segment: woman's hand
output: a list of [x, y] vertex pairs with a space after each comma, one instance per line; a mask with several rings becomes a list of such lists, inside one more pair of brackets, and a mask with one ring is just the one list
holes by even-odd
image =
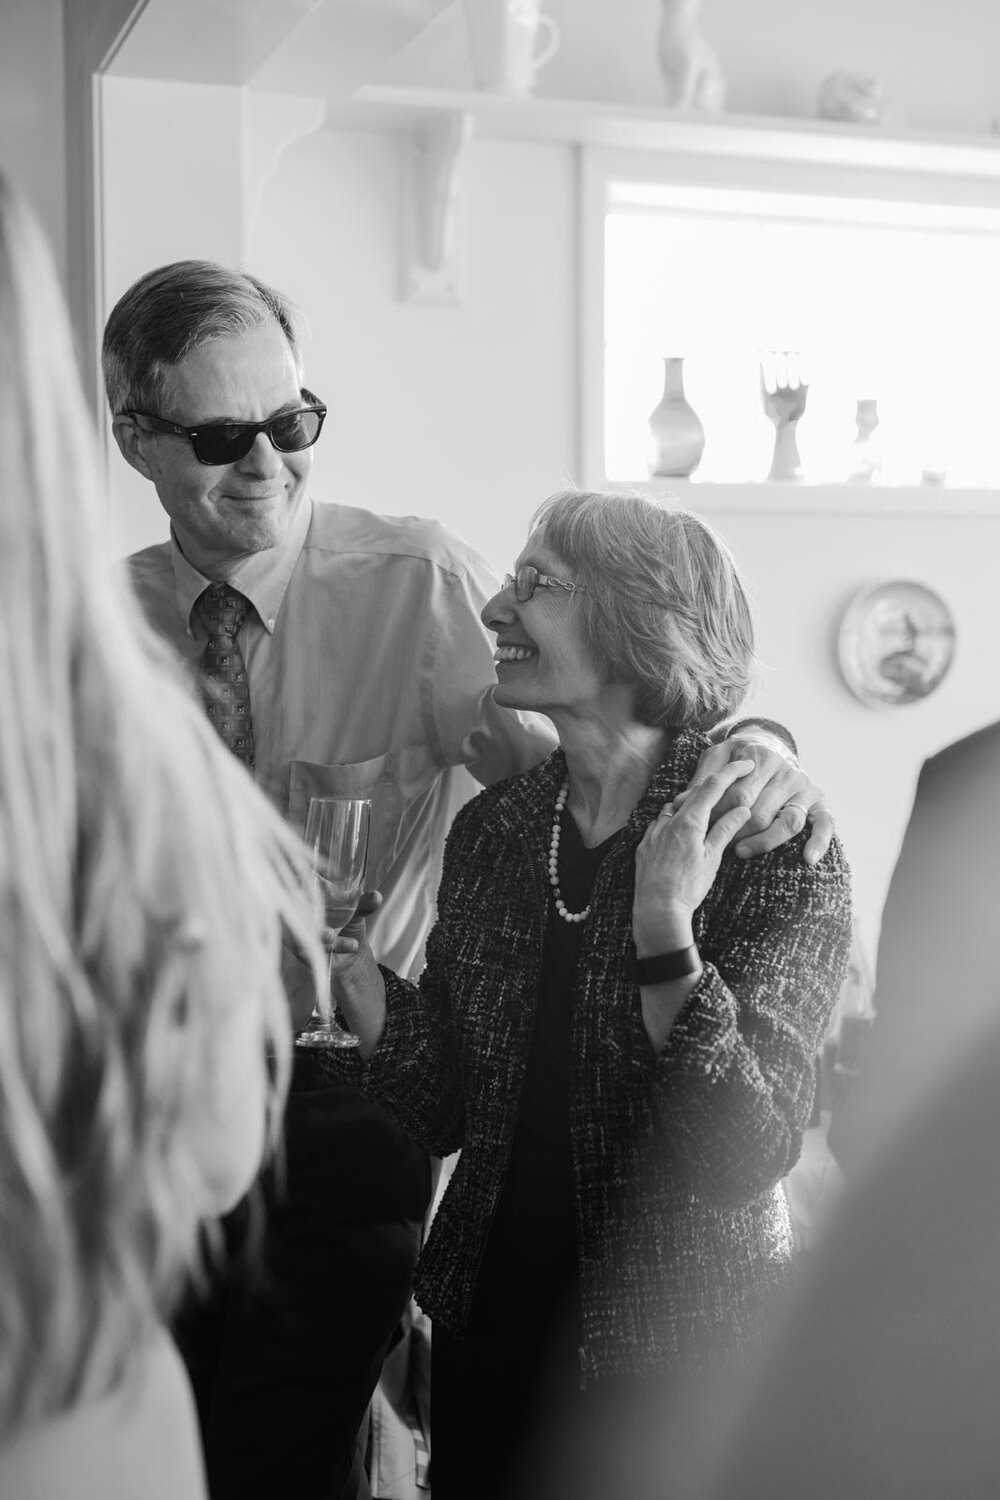
[[714, 882], [724, 850], [750, 817], [750, 807], [741, 804], [719, 813], [718, 808], [736, 784], [756, 768], [752, 759], [739, 759], [726, 764], [686, 792], [683, 805], [667, 804], [645, 833], [635, 855], [635, 890], [633, 906], [633, 933], [639, 958], [670, 952], [693, 944], [693, 915]]
[[386, 1012], [386, 999], [384, 981], [367, 939], [366, 918], [381, 907], [382, 897], [378, 891], [365, 891], [348, 923], [339, 931], [329, 928], [325, 930], [324, 941], [330, 956], [331, 997], [346, 1019], [349, 1029], [360, 1038], [359, 1053], [367, 1060], [383, 1032]]
[[825, 803], [825, 794], [802, 770], [786, 748], [772, 736], [748, 728], [745, 735], [734, 736], [710, 747], [700, 758], [691, 784], [675, 801], [679, 808], [697, 785], [728, 763], [733, 755], [754, 761], [753, 773], [731, 787], [715, 808], [713, 818], [742, 804], [751, 810], [735, 852], [744, 858], [770, 851], [800, 833], [808, 821], [812, 828], [802, 854], [806, 864], [815, 865], [827, 851], [834, 831], [833, 819]]

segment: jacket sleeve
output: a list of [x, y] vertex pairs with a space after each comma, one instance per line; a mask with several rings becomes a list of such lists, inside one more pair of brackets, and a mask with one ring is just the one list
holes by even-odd
[[743, 862], [728, 857], [729, 875], [698, 935], [705, 969], [681, 1011], [661, 1052], [651, 1064], [652, 1086], [669, 1139], [691, 1188], [721, 1206], [735, 1206], [774, 1186], [795, 1164], [811, 1109], [815, 1085], [815, 1060], [846, 974], [850, 940], [849, 870], [836, 841], [819, 865], [809, 868], [801, 857], [801, 836], [768, 855]]

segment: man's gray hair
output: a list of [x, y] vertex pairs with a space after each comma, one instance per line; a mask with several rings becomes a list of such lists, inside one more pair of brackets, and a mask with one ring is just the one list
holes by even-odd
[[569, 566], [582, 591], [575, 596], [590, 647], [616, 680], [637, 685], [637, 716], [647, 725], [709, 729], [736, 713], [754, 679], [753, 623], [744, 589], [729, 549], [711, 527], [693, 513], [642, 494], [568, 491], [551, 496], [534, 515], [531, 528], [540, 527], [547, 547]]
[[255, 276], [204, 260], [183, 260], [147, 272], [124, 293], [110, 315], [103, 339], [102, 364], [106, 393], [112, 416], [133, 410], [163, 416], [166, 372], [194, 349], [210, 340], [247, 334], [274, 320], [285, 334], [298, 367], [300, 360], [297, 336], [299, 316], [292, 303], [279, 292]]

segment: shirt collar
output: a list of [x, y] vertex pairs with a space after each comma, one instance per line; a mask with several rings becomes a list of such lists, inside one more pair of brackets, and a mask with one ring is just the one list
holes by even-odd
[[[281, 542], [276, 546], [251, 555], [242, 561], [226, 581], [250, 600], [267, 632], [273, 634], [281, 606], [293, 571], [303, 547], [312, 518], [312, 501], [304, 495]], [[205, 576], [194, 567], [183, 553], [171, 526], [170, 547], [178, 610], [190, 636], [194, 634], [191, 628], [191, 613], [199, 597], [214, 580]]]

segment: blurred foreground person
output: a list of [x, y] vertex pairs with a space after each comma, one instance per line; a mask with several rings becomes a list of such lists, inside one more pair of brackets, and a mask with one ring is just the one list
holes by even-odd
[[[483, 608], [483, 622], [497, 635], [495, 704], [550, 717], [561, 744], [540, 767], [491, 788], [461, 810], [448, 837], [435, 926], [418, 988], [375, 962], [359, 917], [338, 946], [334, 993], [361, 1041], [361, 1058], [342, 1062], [418, 1141], [442, 1155], [462, 1148], [417, 1272], [416, 1299], [434, 1321], [432, 1482], [435, 1500], [521, 1496], [552, 1427], [575, 1421], [588, 1449], [619, 1402], [663, 1379], [682, 1386], [715, 1350], [740, 1351], [757, 1342], [791, 1259], [791, 1228], [780, 1181], [796, 1160], [813, 1099], [814, 1058], [846, 970], [850, 908], [848, 870], [837, 840], [815, 866], [805, 863], [798, 839], [748, 862], [730, 850], [749, 813], [725, 800], [753, 763], [735, 760], [684, 794], [714, 726], [737, 709], [753, 676], [752, 625], [742, 585], [724, 544], [698, 517], [644, 498], [566, 492], [542, 506], [513, 574]], [[609, 1472], [603, 1494], [618, 1495], [617, 1475]]]
[[282, 922], [305, 952], [314, 951], [315, 920], [298, 850], [285, 828], [214, 735], [120, 580], [105, 569], [106, 514], [99, 500], [92, 432], [78, 381], [67, 320], [47, 247], [29, 213], [0, 178], [0, 842], [0, 1181], [0, 1495], [18, 1500], [87, 1496], [113, 1500], [195, 1500], [206, 1493], [194, 1408], [183, 1367], [164, 1328], [184, 1278], [194, 1269], [200, 1225], [231, 1206], [253, 1180], [280, 1111], [288, 1073], [289, 1026], [278, 974]]
[[995, 936], [1000, 889], [1000, 723], [994, 723], [949, 745], [923, 763], [913, 806], [885, 904], [879, 940], [874, 1002], [876, 1019], [862, 1056], [860, 1074], [831, 1127], [830, 1145], [848, 1176], [860, 1170], [900, 1130], [981, 1034], [1000, 1019], [1000, 963]]
[[[1000, 1195], [997, 1190], [996, 1142], [1000, 1134], [1000, 1028], [994, 1023], [961, 1058], [954, 1058], [872, 1166], [850, 1181], [789, 1305], [768, 1357], [737, 1392], [723, 1384], [692, 1409], [681, 1427], [664, 1430], [633, 1421], [621, 1451], [644, 1454], [644, 1469], [620, 1494], [630, 1500], [824, 1500], [991, 1500], [1000, 1490], [1000, 1450], [996, 1429], [1000, 1326], [996, 1281], [1000, 1252]], [[606, 1492], [583, 1488], [577, 1495], [596, 1500]]]
[[720, 1376], [712, 1392], [701, 1390], [679, 1428], [657, 1436], [634, 1418], [620, 1449], [645, 1455], [625, 1495], [691, 1500], [939, 1500], [942, 1496], [992, 1497], [1000, 1491], [1000, 1456], [995, 1417], [1000, 1370], [1000, 1304], [996, 1295], [1000, 1218], [995, 1144], [1000, 1137], [1000, 967], [994, 938], [1000, 883], [1000, 726], [994, 724], [954, 743], [925, 763], [886, 904], [879, 947], [875, 1027], [834, 1138], [848, 1178], [765, 1357], [744, 1383]]

